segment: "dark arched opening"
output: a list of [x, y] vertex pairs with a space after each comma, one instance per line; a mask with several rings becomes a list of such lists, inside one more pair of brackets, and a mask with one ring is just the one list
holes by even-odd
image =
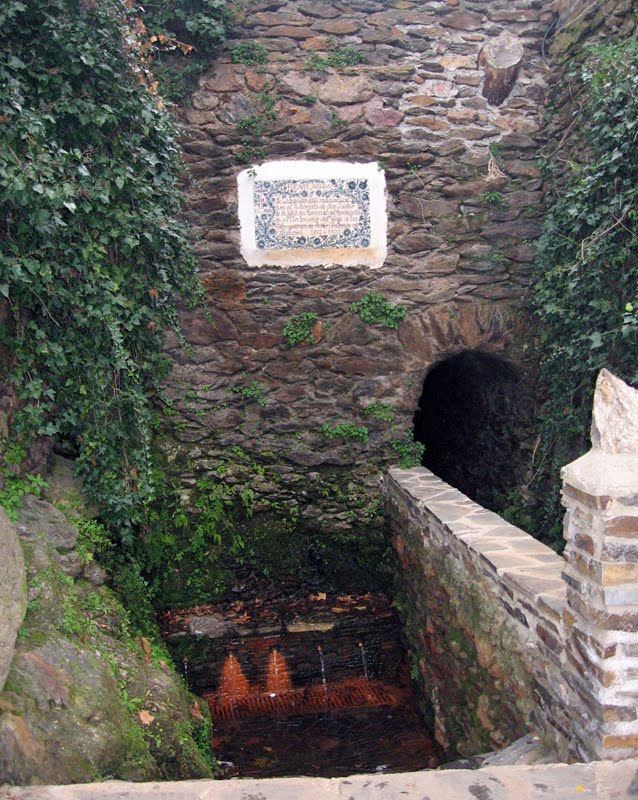
[[435, 364], [427, 374], [414, 420], [414, 435], [425, 447], [423, 465], [483, 506], [497, 510], [502, 508], [508, 492], [520, 485], [524, 471], [522, 445], [527, 436], [530, 406], [520, 370], [503, 356], [476, 350], [468, 350], [453, 355]]

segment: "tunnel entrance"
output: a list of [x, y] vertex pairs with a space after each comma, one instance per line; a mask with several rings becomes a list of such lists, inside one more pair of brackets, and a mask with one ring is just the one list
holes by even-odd
[[501, 510], [508, 492], [520, 484], [524, 473], [524, 446], [531, 418], [531, 405], [520, 370], [503, 356], [478, 350], [466, 350], [451, 356], [435, 364], [427, 374], [414, 420], [414, 438], [425, 446], [422, 464], [476, 502], [493, 510]]

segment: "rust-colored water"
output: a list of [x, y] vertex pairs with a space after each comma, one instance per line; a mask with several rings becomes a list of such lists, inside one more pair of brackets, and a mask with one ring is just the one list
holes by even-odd
[[363, 678], [357, 678], [330, 685], [326, 690], [322, 685], [300, 688], [291, 688], [282, 692], [253, 692], [241, 698], [228, 698], [220, 699], [216, 693], [204, 693], [203, 697], [209, 704], [214, 720], [229, 719], [253, 719], [264, 716], [289, 714], [294, 715], [315, 714], [330, 711], [379, 707], [395, 707], [405, 703], [408, 698], [405, 690], [398, 687]]
[[[387, 599], [377, 596], [328, 596], [321, 593], [316, 596], [270, 604], [259, 602], [172, 612], [163, 624], [179, 664], [188, 660], [189, 686], [209, 703], [213, 718], [213, 752], [223, 766], [218, 777], [267, 777], [292, 775], [341, 776], [364, 772], [412, 771], [437, 766], [441, 754], [423, 722], [410, 676], [409, 662], [402, 646], [399, 622]], [[232, 635], [209, 637], [187, 635], [192, 617], [222, 614], [232, 625]]]
[[235, 656], [231, 653], [226, 658], [223, 665], [218, 693], [219, 699], [223, 702], [232, 701], [244, 698], [251, 693], [251, 689], [238, 661]]
[[217, 757], [229, 766], [218, 777], [260, 777], [303, 774], [330, 777], [365, 771], [408, 771], [436, 766], [438, 762], [435, 745], [424, 729], [409, 682], [402, 680], [400, 686], [363, 675], [339, 681], [294, 687], [285, 657], [276, 647], [269, 652], [264, 678], [249, 685], [235, 656], [230, 654], [224, 662], [218, 691], [203, 694], [211, 709], [215, 734], [212, 746]]
[[277, 695], [292, 690], [292, 683], [285, 657], [275, 648], [271, 652], [269, 656], [268, 670], [266, 682], [266, 693]]

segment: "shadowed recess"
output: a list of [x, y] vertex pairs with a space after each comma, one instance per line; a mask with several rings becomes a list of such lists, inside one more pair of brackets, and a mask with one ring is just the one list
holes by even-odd
[[423, 465], [480, 504], [496, 510], [501, 507], [509, 492], [521, 482], [523, 474], [523, 456], [521, 444], [525, 439], [530, 415], [530, 405], [519, 368], [500, 355], [473, 349], [458, 353], [436, 363], [427, 374], [414, 420], [414, 435], [425, 447]]

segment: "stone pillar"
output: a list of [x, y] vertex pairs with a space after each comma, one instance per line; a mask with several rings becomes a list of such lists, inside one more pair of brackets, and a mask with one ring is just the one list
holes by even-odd
[[638, 392], [603, 369], [597, 380], [592, 427], [592, 450], [563, 469], [563, 502], [567, 510], [564, 529], [566, 541], [564, 578], [567, 584], [567, 604], [564, 616], [566, 631], [566, 673], [572, 692], [569, 702], [573, 724], [570, 735], [573, 752], [584, 759], [621, 759], [638, 755]]

